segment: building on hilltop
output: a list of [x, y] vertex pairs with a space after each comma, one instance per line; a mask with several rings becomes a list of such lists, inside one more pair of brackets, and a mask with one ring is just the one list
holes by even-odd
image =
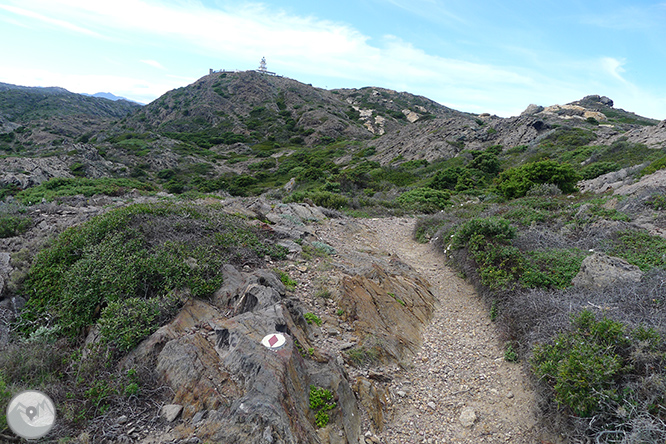
[[[265, 57], [262, 57], [260, 64], [258, 69], [254, 70], [249, 70], [252, 71], [278, 77], [282, 77], [273, 72], [268, 71]], [[237, 73], [242, 71], [236, 70], [232, 71], [221, 69], [223, 70], [214, 70], [213, 68], [209, 68], [209, 75], [217, 73]]]
[[267, 70], [267, 66], [265, 57], [262, 57], [259, 67], [256, 71], [257, 72], [274, 76], [278, 76], [275, 72], [271, 72]]

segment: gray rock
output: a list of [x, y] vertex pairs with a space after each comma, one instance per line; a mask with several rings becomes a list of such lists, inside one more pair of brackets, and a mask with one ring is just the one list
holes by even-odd
[[572, 280], [572, 284], [578, 287], [594, 289], [603, 288], [628, 282], [639, 282], [644, 273], [637, 267], [620, 258], [608, 256], [602, 253], [595, 253], [583, 260], [580, 271]]
[[124, 424], [128, 422], [128, 417], [125, 415], [121, 415], [123, 416], [118, 417], [116, 421], [117, 424]]
[[530, 104], [521, 114], [521, 116], [531, 115], [536, 114], [544, 110], [544, 108], [545, 107], [534, 104]]
[[408, 395], [407, 394], [405, 391], [399, 390], [395, 393], [399, 396], [399, 397], [404, 398]]
[[206, 414], [206, 411], [201, 411], [199, 412], [198, 412], [193, 416], [191, 421], [193, 425], [195, 425], [203, 420]]
[[283, 298], [286, 293], [286, 288], [273, 271], [267, 270], [256, 270], [251, 273], [240, 272], [228, 264], [223, 266], [222, 272], [224, 285], [213, 294], [213, 300], [216, 306], [225, 309], [232, 308], [237, 315], [245, 312], [262, 309], [271, 306]]
[[160, 412], [161, 416], [165, 418], [167, 422], [172, 422], [179, 416], [183, 409], [183, 405], [172, 404], [168, 404], [163, 406]]
[[463, 426], [468, 428], [472, 426], [477, 419], [476, 411], [471, 407], [466, 407], [462, 409], [462, 410], [459, 418], [460, 422]]
[[437, 409], [437, 405], [433, 402], [431, 401], [427, 403], [427, 406], [432, 409], [435, 410]]

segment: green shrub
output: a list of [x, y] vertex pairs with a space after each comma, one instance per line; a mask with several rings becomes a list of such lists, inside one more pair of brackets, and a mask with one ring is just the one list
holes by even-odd
[[[340, 194], [328, 191], [304, 192], [300, 191], [291, 194], [282, 200], [286, 203], [291, 202], [303, 202], [307, 199], [311, 200], [316, 205], [337, 210], [342, 208], [348, 206], [348, 199]], [[336, 188], [339, 188], [339, 182]]]
[[613, 246], [608, 253], [625, 259], [630, 263], [637, 266], [643, 271], [647, 271], [652, 268], [657, 267], [666, 267], [666, 239], [656, 236], [651, 235], [646, 231], [632, 230], [628, 230], [617, 233]]
[[32, 223], [32, 219], [28, 216], [24, 216], [4, 214], [0, 214], [0, 238], [6, 238], [20, 235], [28, 231]]
[[[75, 338], [88, 326], [97, 323], [101, 312], [107, 311], [105, 324], [111, 333], [112, 317], [129, 309], [125, 302], [143, 311], [154, 319], [155, 298], [161, 298], [174, 290], [186, 290], [196, 297], [208, 297], [222, 284], [220, 266], [229, 262], [238, 264], [249, 263], [262, 264], [265, 255], [281, 259], [286, 258], [286, 249], [272, 244], [266, 236], [240, 218], [226, 215], [211, 208], [159, 203], [134, 205], [107, 213], [79, 226], [67, 229], [47, 248], [38, 253], [20, 291], [30, 297], [18, 323], [27, 335], [46, 323], [59, 327], [64, 335]], [[123, 347], [140, 339], [140, 334], [136, 334], [123, 341]], [[147, 329], [137, 324], [136, 328], [142, 331]], [[132, 298], [147, 300], [140, 303]]]
[[401, 194], [396, 200], [399, 204], [408, 208], [409, 209], [426, 212], [433, 212], [448, 207], [450, 204], [450, 193], [446, 191], [443, 191], [430, 188], [417, 188]]
[[516, 198], [525, 196], [530, 188], [537, 184], [551, 183], [557, 185], [560, 190], [565, 193], [571, 193], [577, 190], [575, 187], [580, 177], [576, 171], [569, 165], [561, 165], [556, 162], [549, 160], [527, 164], [523, 166], [510, 169], [501, 173], [498, 180], [497, 187], [498, 191], [508, 199]]
[[472, 161], [467, 167], [469, 168], [476, 169], [492, 176], [498, 175], [501, 170], [500, 162], [496, 154], [492, 152], [485, 151], [476, 155]]
[[123, 195], [133, 189], [141, 191], [155, 191], [155, 186], [132, 179], [120, 179], [106, 178], [98, 179], [76, 178], [54, 178], [37, 186], [22, 191], [16, 194], [16, 198], [24, 204], [32, 204], [39, 203], [43, 199], [51, 201], [58, 197], [81, 194], [88, 197], [97, 194], [103, 194], [113, 196]]
[[645, 168], [641, 171], [641, 176], [643, 176], [651, 174], [657, 171], [658, 170], [666, 168], [666, 156], [665, 156], [652, 162]]
[[176, 312], [178, 301], [174, 299], [162, 298], [155, 298], [145, 299], [133, 297], [120, 301], [111, 301], [102, 311], [98, 322], [100, 329], [100, 335], [107, 344], [111, 344], [123, 354], [132, 350], [144, 338], [155, 332], [163, 320], [171, 318]]
[[0, 406], [2, 406], [2, 410], [0, 410], [0, 432], [4, 432], [8, 427], [6, 419], [6, 407], [9, 403], [11, 399], [12, 395], [8, 389], [2, 374], [0, 372]]
[[620, 380], [624, 372], [630, 369], [629, 357], [632, 345], [630, 337], [635, 333], [627, 334], [624, 324], [604, 318], [598, 322], [590, 311], [583, 311], [580, 315], [572, 320], [573, 331], [559, 334], [552, 344], [546, 344], [535, 347], [532, 362], [532, 368], [536, 375], [544, 380], [553, 388], [557, 402], [568, 407], [576, 416], [591, 417], [603, 410], [609, 405], [622, 405], [622, 397], [626, 394], [621, 391]]
[[475, 236], [480, 236], [488, 241], [495, 240], [505, 243], [511, 239], [516, 238], [516, 228], [512, 226], [508, 220], [496, 217], [488, 218], [475, 218], [468, 221], [457, 229], [452, 240], [452, 248], [463, 248]]
[[581, 172], [582, 179], [588, 180], [593, 179], [607, 173], [619, 170], [620, 166], [614, 162], [597, 162], [589, 165], [582, 169]]
[[450, 167], [443, 170], [437, 172], [431, 181], [428, 187], [438, 190], [454, 190], [458, 181], [459, 176], [462, 174], [463, 168], [459, 167]]
[[523, 273], [520, 277], [520, 282], [524, 287], [533, 288], [550, 288], [563, 289], [571, 286], [571, 281], [579, 271], [583, 260], [586, 256], [586, 253], [578, 249], [550, 249], [546, 250], [529, 251], [523, 254], [525, 259], [525, 269]]

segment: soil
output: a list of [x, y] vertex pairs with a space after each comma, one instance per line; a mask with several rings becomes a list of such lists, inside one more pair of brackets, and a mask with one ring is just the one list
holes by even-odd
[[[508, 363], [504, 357], [504, 344], [500, 343], [499, 332], [490, 319], [489, 310], [477, 296], [473, 287], [446, 265], [443, 255], [430, 244], [420, 244], [412, 239], [416, 218], [383, 218], [379, 219], [329, 220], [316, 233], [347, 257], [354, 254], [396, 259], [412, 267], [416, 273], [429, 282], [438, 303], [433, 319], [423, 332], [423, 345], [420, 352], [391, 371], [392, 380], [389, 384], [389, 413], [384, 430], [374, 435], [367, 434], [369, 442], [394, 443], [497, 443], [501, 442], [524, 443], [538, 442], [534, 433], [536, 421], [534, 393], [520, 363]], [[367, 422], [365, 430], [372, 430], [371, 425]]]

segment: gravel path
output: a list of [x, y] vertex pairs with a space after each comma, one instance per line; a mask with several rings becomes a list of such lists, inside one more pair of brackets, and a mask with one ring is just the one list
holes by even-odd
[[[389, 390], [393, 394], [392, 417], [381, 434], [373, 438], [372, 442], [391, 443], [535, 443], [532, 431], [535, 423], [533, 394], [519, 364], [506, 362], [496, 329], [489, 319], [488, 311], [476, 295], [474, 289], [444, 264], [442, 255], [431, 246], [417, 243], [412, 238], [415, 218], [383, 218], [379, 219], [357, 219], [356, 248], [362, 249], [364, 243], [398, 257], [413, 268], [431, 284], [431, 288], [439, 303], [432, 322], [424, 331], [424, 343], [422, 349], [402, 371], [394, 375]], [[334, 238], [343, 238], [345, 227], [341, 226], [331, 232]]]

